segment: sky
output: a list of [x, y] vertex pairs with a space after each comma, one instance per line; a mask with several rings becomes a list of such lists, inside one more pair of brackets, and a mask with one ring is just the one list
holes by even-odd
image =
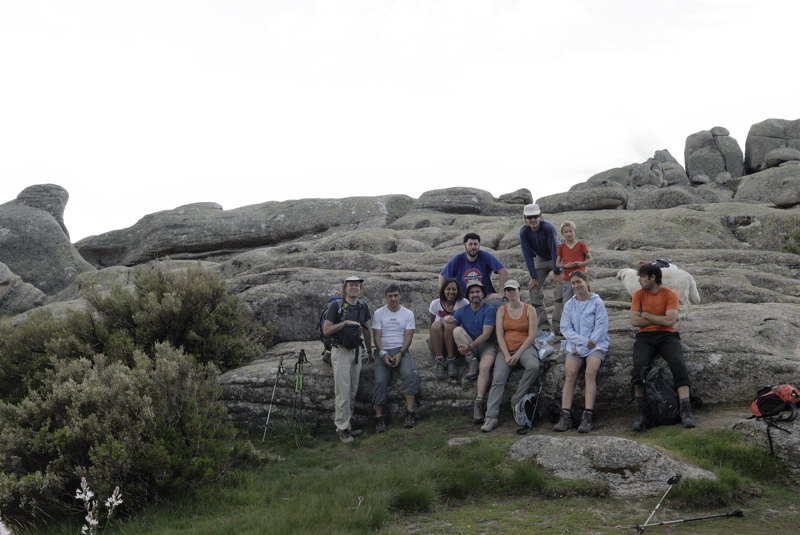
[[644, 160], [665, 148], [682, 163], [686, 136], [718, 126], [727, 128], [743, 149], [750, 126], [767, 118], [800, 119], [800, 71], [796, 68], [799, 3], [794, 0], [561, 0], [557, 2], [520, 1], [280, 0], [0, 0], [0, 204], [10, 201], [29, 185], [52, 183], [64, 187], [71, 195], [63, 216], [72, 240], [130, 226], [147, 214], [196, 202], [217, 202], [226, 210], [267, 201], [402, 194], [418, 198], [424, 191], [461, 186], [480, 188], [497, 196], [525, 187], [537, 198], [561, 192], [599, 172]]

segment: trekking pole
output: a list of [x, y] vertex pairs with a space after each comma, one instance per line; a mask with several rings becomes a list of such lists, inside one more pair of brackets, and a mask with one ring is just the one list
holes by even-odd
[[280, 375], [284, 375], [285, 371], [283, 367], [283, 356], [280, 356], [279, 364], [278, 368], [276, 372], [276, 377], [272, 392], [270, 403], [267, 416], [263, 435], [262, 436], [262, 441], [264, 443], [267, 432], [267, 428], [269, 423], [277, 386]]
[[[534, 403], [533, 412], [532, 411], [534, 423], [537, 417], [536, 413], [544, 382], [546, 375], [548, 372], [550, 367], [554, 361], [553, 359], [546, 359], [540, 363], [540, 368], [538, 380], [539, 382], [537, 392]], [[516, 434], [522, 435], [526, 434], [530, 429], [526, 426], [518, 429]]]
[[637, 530], [637, 535], [643, 534], [644, 529], [655, 514], [668, 494], [675, 485], [681, 480], [682, 476], [681, 474], [677, 474], [671, 478], [666, 482], [670, 485], [651, 513], [643, 525], [635, 526]]
[[740, 509], [727, 513], [690, 518], [659, 522], [651, 524], [645, 524], [641, 526], [637, 526], [637, 528], [642, 529], [646, 527], [657, 526], [679, 523], [696, 521], [727, 517], [743, 517], [744, 515]]
[[295, 379], [295, 394], [293, 406], [293, 419], [297, 418], [298, 420], [302, 415], [302, 410], [303, 400], [302, 396], [303, 386], [303, 364], [308, 362], [304, 349], [301, 349], [294, 367]]

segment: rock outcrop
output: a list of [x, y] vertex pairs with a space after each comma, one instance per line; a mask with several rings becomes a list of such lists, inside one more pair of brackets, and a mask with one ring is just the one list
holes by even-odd
[[44, 293], [34, 286], [28, 283], [23, 282], [21, 278], [15, 274], [4, 264], [0, 262], [0, 312], [15, 312], [29, 309], [40, 305], [44, 303], [46, 297]]
[[14, 273], [46, 294], [52, 295], [65, 287], [81, 273], [95, 269], [82, 258], [70, 241], [63, 222], [63, 213], [68, 197], [66, 190], [56, 185], [48, 184], [28, 187], [20, 193], [16, 199], [0, 205], [0, 259]]
[[[525, 188], [494, 198], [489, 192], [472, 188], [433, 189], [416, 199], [403, 195], [267, 202], [226, 211], [214, 203], [196, 203], [145, 216], [132, 227], [87, 238], [72, 247], [62, 224], [67, 192], [55, 185], [28, 187], [16, 200], [0, 205], [0, 253], [7, 269], [0, 266], [0, 309], [18, 310], [44, 304], [56, 314], [85, 306], [80, 289], [86, 285], [131, 285], [132, 266], [169, 256], [179, 269], [182, 262], [199, 262], [222, 275], [230, 291], [242, 296], [260, 319], [275, 326], [278, 344], [260, 360], [221, 376], [225, 399], [237, 424], [256, 429], [262, 428], [269, 404], [269, 391], [278, 380], [272, 418], [280, 419], [291, 413], [295, 396], [293, 376], [276, 376], [279, 359], [293, 360], [302, 348], [310, 357], [304, 385], [308, 420], [329, 427], [333, 410], [331, 370], [320, 361], [316, 323], [321, 305], [339, 293], [343, 277], [356, 273], [365, 279], [365, 298], [373, 311], [381, 305], [383, 288], [392, 281], [403, 289], [403, 304], [414, 312], [418, 325], [411, 351], [423, 378], [420, 412], [443, 408], [467, 414], [474, 397], [474, 382], [453, 384], [436, 381], [427, 345], [428, 304], [437, 294], [437, 274], [450, 257], [463, 251], [462, 236], [472, 230], [482, 235], [482, 247], [496, 254], [514, 278], [525, 284], [529, 278], [517, 239], [523, 206], [535, 199]], [[645, 161], [602, 172], [562, 193], [537, 199], [547, 219], [557, 226], [566, 219], [576, 222], [579, 237], [588, 244], [596, 261], [590, 266], [591, 288], [603, 298], [609, 311], [612, 350], [599, 375], [598, 412], [627, 410], [633, 337], [628, 310], [630, 297], [615, 276], [619, 269], [657, 258], [668, 258], [694, 275], [703, 300], [679, 324], [695, 391], [708, 405], [747, 402], [760, 385], [778, 382], [797, 382], [800, 371], [800, 207], [800, 177], [792, 121], [754, 125], [748, 141], [750, 160], [765, 170], [742, 176], [738, 168], [735, 143], [721, 127], [694, 135], [688, 172], [664, 149]], [[371, 366], [366, 365], [357, 400], [356, 420], [365, 423], [371, 416]], [[544, 391], [547, 398], [557, 398], [563, 382], [563, 363], [559, 359], [546, 376]], [[504, 403], [500, 419], [510, 418], [508, 403]], [[391, 405], [388, 414], [402, 412], [402, 405]], [[513, 373], [507, 397], [520, 376]], [[402, 399], [394, 384], [390, 399]]]
[[559, 477], [567, 479], [585, 479], [597, 481], [607, 484], [610, 495], [622, 497], [639, 497], [663, 492], [666, 487], [665, 482], [677, 473], [692, 479], [717, 479], [713, 473], [680, 460], [671, 458], [663, 452], [635, 441], [617, 437], [602, 436], [586, 437], [557, 437], [541, 435], [530, 435], [514, 443], [509, 450], [509, 457], [517, 461], [532, 460]]
[[800, 120], [785, 120], [772, 118], [752, 125], [746, 139], [744, 168], [747, 173], [751, 173], [763, 170], [765, 166], [766, 155], [772, 150], [783, 148], [800, 149]]
[[715, 127], [710, 130], [705, 130], [688, 136], [685, 147], [685, 154], [686, 170], [691, 182], [697, 175], [703, 175], [708, 179], [714, 180], [720, 173], [727, 173], [734, 178], [744, 175], [744, 161], [742, 151], [737, 141], [729, 135], [729, 131], [722, 127]]

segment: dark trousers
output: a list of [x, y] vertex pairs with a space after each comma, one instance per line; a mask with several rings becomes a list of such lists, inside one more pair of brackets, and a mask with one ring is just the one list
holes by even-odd
[[669, 366], [672, 374], [675, 388], [683, 386], [690, 386], [690, 381], [683, 354], [679, 333], [663, 331], [637, 333], [633, 348], [633, 359], [632, 384], [642, 384], [641, 370], [652, 365], [654, 358], [660, 354]]

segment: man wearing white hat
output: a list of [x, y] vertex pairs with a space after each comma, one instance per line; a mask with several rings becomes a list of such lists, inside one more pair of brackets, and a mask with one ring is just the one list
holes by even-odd
[[372, 342], [370, 321], [371, 317], [367, 304], [359, 300], [363, 290], [363, 279], [356, 276], [349, 276], [344, 281], [342, 287], [343, 300], [331, 302], [323, 323], [323, 335], [335, 337], [331, 353], [331, 362], [334, 376], [335, 398], [335, 412], [334, 421], [339, 438], [344, 443], [352, 443], [354, 434], [351, 425], [352, 412], [359, 383], [362, 360], [359, 355], [362, 344], [362, 334], [367, 355], [372, 355]]
[[559, 244], [556, 228], [552, 223], [543, 219], [540, 207], [536, 204], [529, 204], [524, 207], [523, 213], [525, 223], [519, 228], [519, 238], [522, 251], [531, 279], [528, 286], [531, 303], [535, 308], [538, 316], [538, 331], [545, 331], [551, 330], [544, 301], [543, 288], [547, 277], [552, 270], [554, 278], [553, 332], [558, 332], [563, 304], [561, 281], [561, 269], [556, 266], [556, 250]]

